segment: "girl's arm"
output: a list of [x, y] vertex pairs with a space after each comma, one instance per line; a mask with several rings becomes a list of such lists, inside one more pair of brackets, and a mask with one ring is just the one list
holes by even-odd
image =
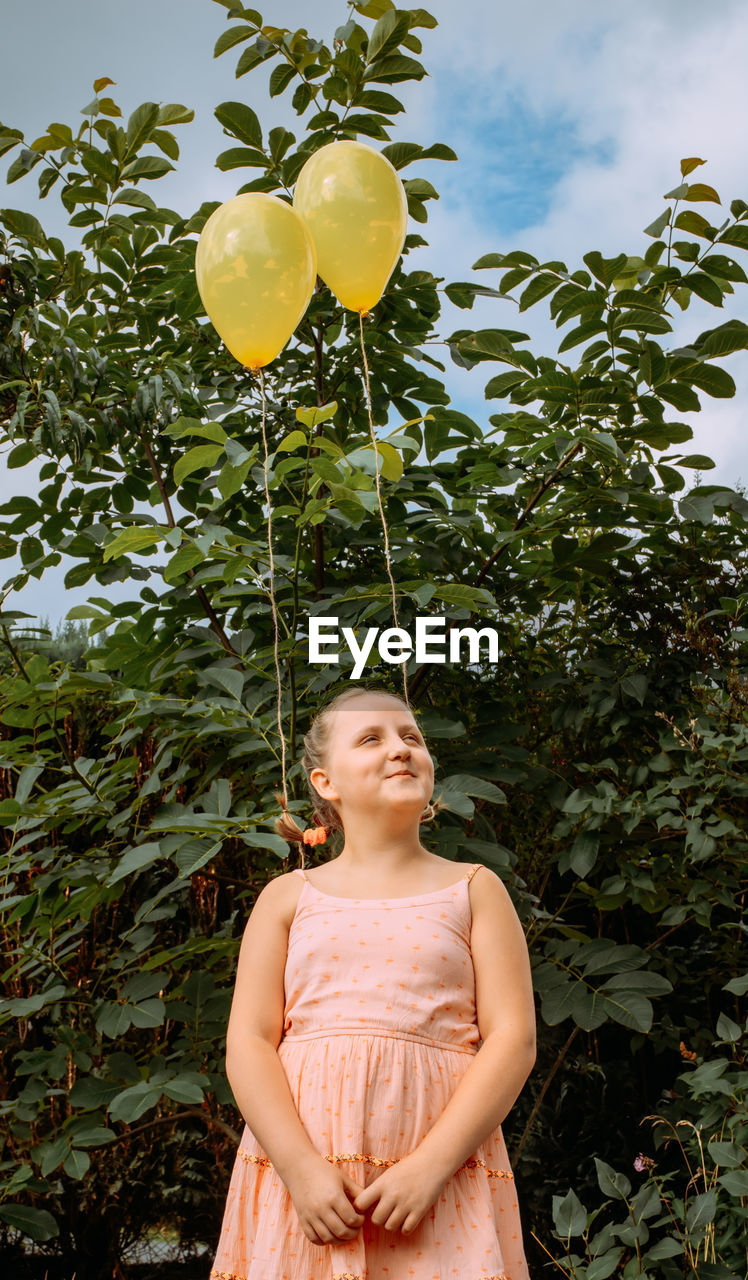
[[503, 1121], [516, 1100], [532, 1070], [536, 1054], [536, 1022], [530, 962], [524, 932], [509, 895], [501, 879], [485, 867], [471, 881], [469, 887], [473, 917], [471, 944], [476, 985], [476, 1017], [483, 1043], [438, 1119], [414, 1152], [448, 1180]]
[[287, 1187], [302, 1168], [321, 1159], [300, 1120], [277, 1049], [282, 1037], [285, 999], [284, 980], [290, 918], [293, 913], [295, 898], [288, 876], [282, 875], [269, 882], [258, 895], [243, 936], [227, 1033], [226, 1073], [238, 1106], [248, 1126]]

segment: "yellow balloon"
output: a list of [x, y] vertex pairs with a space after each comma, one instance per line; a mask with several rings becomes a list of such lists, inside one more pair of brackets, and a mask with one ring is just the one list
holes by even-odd
[[228, 349], [240, 363], [254, 370], [271, 362], [285, 346], [306, 311], [315, 285], [317, 271], [314, 243], [303, 221], [291, 205], [268, 193], [245, 193], [228, 200], [212, 213], [202, 231], [197, 248], [195, 266], [198, 290], [207, 314]]
[[318, 273], [343, 305], [353, 310], [366, 313], [379, 301], [402, 251], [407, 228], [407, 196], [397, 171], [381, 152], [360, 142], [347, 140], [329, 144], [316, 151], [305, 164], [298, 177], [294, 197], [294, 206], [306, 222], [315, 243]]

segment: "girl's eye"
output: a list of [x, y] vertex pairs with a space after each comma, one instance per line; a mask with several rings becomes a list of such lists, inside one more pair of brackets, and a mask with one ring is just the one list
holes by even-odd
[[[406, 737], [413, 739], [417, 743], [421, 742], [416, 734], [406, 734]], [[375, 738], [375, 735], [367, 735], [363, 741], [363, 742], [367, 742]]]
[[[417, 734], [410, 733], [405, 736], [412, 738], [417, 744], [421, 742]], [[377, 737], [372, 734], [367, 736], [361, 741], [365, 743]]]

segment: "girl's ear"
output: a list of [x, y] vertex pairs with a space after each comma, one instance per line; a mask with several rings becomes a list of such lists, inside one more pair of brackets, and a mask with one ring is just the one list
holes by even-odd
[[335, 800], [339, 799], [334, 787], [326, 771], [319, 766], [310, 772], [309, 777], [311, 783], [320, 796], [328, 800]]

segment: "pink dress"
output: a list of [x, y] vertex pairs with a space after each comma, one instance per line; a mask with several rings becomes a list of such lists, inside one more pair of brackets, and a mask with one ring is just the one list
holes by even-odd
[[[471, 913], [468, 884], [479, 865], [445, 889], [405, 898], [357, 899], [335, 897], [317, 890], [299, 869], [304, 881], [288, 938], [283, 1036], [277, 1049], [301, 1121], [317, 1151], [364, 1187], [382, 1170], [414, 1150], [440, 1116], [481, 1043], [476, 1017], [474, 972], [470, 949]], [[528, 1280], [517, 1194], [500, 1125], [446, 1183], [439, 1196], [409, 1236], [370, 1222], [371, 1209], [355, 1239], [315, 1246], [303, 1232], [288, 1191], [246, 1124], [232, 1173], [216, 1257], [210, 1273], [211, 1280]]]

